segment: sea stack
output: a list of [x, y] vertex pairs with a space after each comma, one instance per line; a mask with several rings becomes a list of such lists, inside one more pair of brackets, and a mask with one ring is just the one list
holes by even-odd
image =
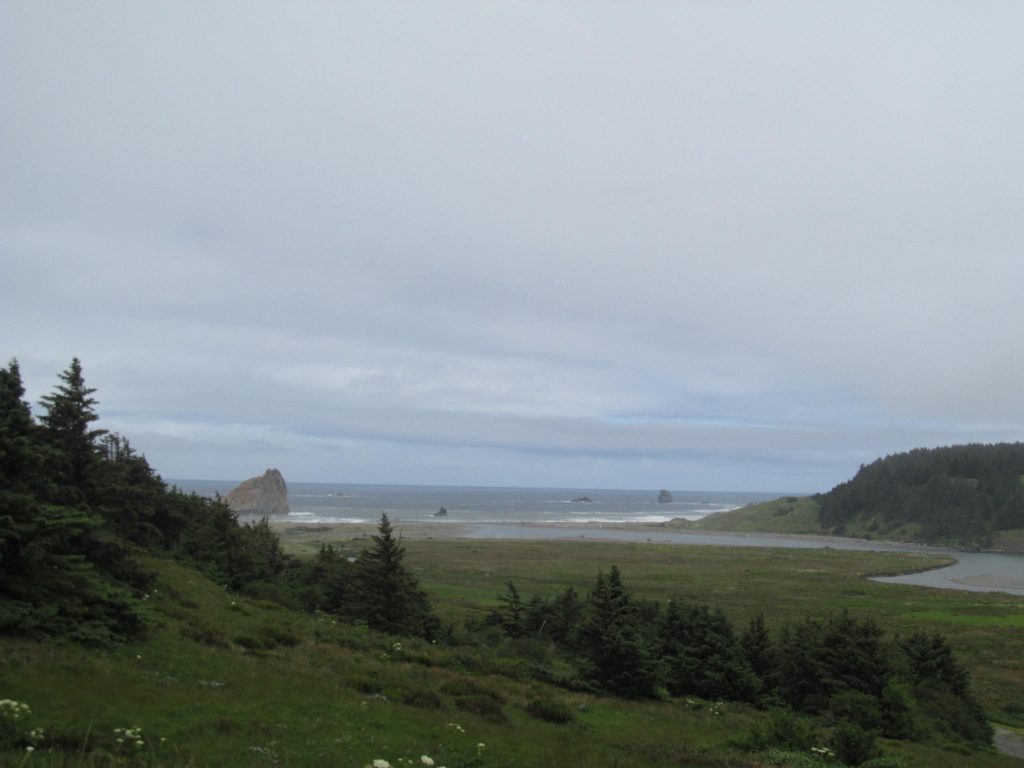
[[672, 503], [674, 499], [671, 493], [667, 490], [662, 489], [659, 493], [658, 498], [658, 503]]
[[238, 514], [265, 515], [289, 514], [286, 482], [278, 469], [267, 469], [262, 476], [248, 479], [231, 491], [224, 499], [230, 509]]

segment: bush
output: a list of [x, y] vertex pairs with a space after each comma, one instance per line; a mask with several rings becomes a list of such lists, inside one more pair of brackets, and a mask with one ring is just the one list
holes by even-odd
[[838, 759], [847, 765], [855, 766], [879, 756], [879, 750], [876, 744], [876, 736], [874, 732], [866, 730], [855, 723], [844, 720], [836, 726], [830, 743]]
[[822, 768], [827, 764], [818, 757], [813, 754], [806, 752], [801, 752], [774, 748], [769, 750], [765, 754], [765, 759], [768, 765], [773, 766], [778, 766], [786, 768]]
[[229, 644], [226, 636], [223, 631], [201, 621], [196, 620], [191, 622], [180, 630], [181, 634], [185, 637], [199, 643], [216, 647], [226, 648]]
[[432, 690], [426, 689], [419, 690], [405, 689], [401, 693], [401, 701], [406, 705], [426, 709], [441, 709], [444, 705], [444, 701], [442, 697]]
[[473, 695], [469, 696], [462, 696], [455, 699], [455, 706], [465, 712], [476, 715], [484, 719], [497, 723], [505, 723], [508, 719], [502, 708], [501, 704], [495, 699], [486, 695]]
[[858, 768], [910, 768], [911, 763], [904, 759], [894, 756], [883, 756], [871, 759], [861, 764]]
[[538, 719], [548, 722], [558, 724], [565, 724], [573, 721], [573, 714], [570, 708], [562, 702], [547, 698], [530, 700], [526, 708], [527, 712]]
[[767, 722], [759, 724], [752, 730], [751, 736], [753, 749], [761, 749], [776, 747], [805, 751], [819, 743], [816, 726], [811, 719], [800, 716], [788, 709], [775, 709], [770, 712]]

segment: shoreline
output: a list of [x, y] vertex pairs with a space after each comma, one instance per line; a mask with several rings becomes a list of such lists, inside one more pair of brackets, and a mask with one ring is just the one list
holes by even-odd
[[[391, 522], [398, 537], [411, 541], [577, 541], [664, 545], [817, 549], [909, 554], [922, 558], [921, 567], [910, 571], [901, 570], [894, 574], [872, 576], [873, 580], [963, 591], [997, 592], [1024, 595], [1024, 559], [1020, 555], [995, 552], [970, 552], [920, 544], [808, 534], [694, 531], [674, 531], [656, 523], [563, 523], [559, 522], [477, 523], [446, 521], [396, 521]], [[325, 543], [361, 545], [377, 533], [377, 522], [341, 522], [301, 523], [278, 518], [269, 521], [274, 530], [297, 549], [309, 552]], [[1014, 558], [1012, 565], [1000, 572], [995, 563], [1002, 558]]]
[[[825, 546], [846, 544], [868, 549], [878, 547], [880, 551], [896, 548], [926, 553], [955, 555], [963, 551], [916, 542], [833, 536], [822, 534], [794, 534], [771, 532], [692, 530], [667, 528], [664, 523], [582, 522], [538, 522], [532, 521], [500, 522], [409, 521], [395, 519], [390, 522], [397, 532], [413, 539], [487, 538], [472, 533], [491, 527], [496, 528], [521, 530], [525, 533], [532, 529], [544, 531], [605, 531], [636, 535], [641, 534], [702, 538], [722, 537], [752, 539], [795, 540], [821, 544]], [[299, 522], [280, 516], [267, 518], [271, 527], [280, 532], [295, 531], [315, 532], [338, 531], [352, 532], [354, 539], [377, 533], [377, 522]], [[686, 543], [665, 539], [661, 543]], [[505, 539], [514, 537], [503, 535], [494, 538]], [[551, 537], [533, 537], [526, 534], [523, 539]]]

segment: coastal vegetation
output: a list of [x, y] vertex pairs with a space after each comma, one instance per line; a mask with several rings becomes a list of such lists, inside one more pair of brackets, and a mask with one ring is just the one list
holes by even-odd
[[0, 763], [61, 766], [312, 765], [432, 764], [454, 766], [540, 765], [557, 761], [591, 765], [1002, 765], [1004, 759], [990, 752], [990, 718], [1021, 726], [1021, 641], [1012, 634], [1021, 610], [1001, 597], [979, 596], [970, 609], [948, 595], [864, 581], [870, 575], [920, 568], [920, 556], [867, 553], [694, 550], [660, 545], [571, 542], [403, 541], [385, 515], [370, 538], [349, 539], [329, 529], [280, 536], [266, 520], [242, 525], [223, 503], [169, 489], [125, 438], [96, 428], [95, 400], [75, 359], [33, 418], [15, 361], [0, 371], [0, 728]]
[[917, 449], [881, 458], [860, 468], [854, 477], [827, 492], [804, 498], [788, 497], [708, 517], [692, 523], [677, 521], [674, 526], [705, 530], [814, 534], [888, 539], [971, 548], [997, 548], [1009, 551], [1024, 551], [1024, 444], [1018, 443], [960, 445], [928, 449]]

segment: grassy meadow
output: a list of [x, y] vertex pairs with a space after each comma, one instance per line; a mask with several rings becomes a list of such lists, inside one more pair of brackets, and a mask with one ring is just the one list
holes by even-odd
[[[43, 728], [46, 736], [38, 750], [0, 752], [1, 765], [74, 766], [363, 766], [384, 758], [393, 766], [420, 765], [425, 754], [438, 766], [747, 766], [771, 765], [769, 754], [744, 749], [743, 736], [766, 718], [754, 707], [692, 699], [632, 702], [552, 687], [532, 679], [530, 654], [541, 651], [512, 641], [492, 647], [460, 642], [466, 620], [480, 619], [496, 605], [510, 578], [527, 599], [535, 593], [550, 595], [570, 585], [585, 594], [600, 571], [617, 564], [627, 587], [640, 598], [690, 598], [722, 608], [739, 631], [760, 611], [770, 624], [844, 610], [872, 616], [893, 633], [925, 628], [946, 633], [972, 675], [975, 689], [991, 720], [1024, 727], [1024, 600], [1006, 595], [958, 592], [872, 582], [864, 577], [916, 570], [943, 561], [933, 556], [821, 550], [737, 548], [587, 541], [406, 540], [407, 560], [452, 632], [445, 643], [390, 637], [260, 601], [240, 598], [192, 571], [163, 560], [147, 562], [160, 576], [146, 603], [150, 628], [144, 639], [113, 651], [90, 651], [68, 644], [4, 640], [0, 664], [0, 697], [28, 703], [32, 710], [23, 725]], [[920, 766], [1015, 766], [1019, 761], [992, 753], [967, 755], [922, 745], [882, 741], [883, 748]], [[285, 529], [281, 541], [292, 552], [311, 553], [325, 540], [354, 553], [367, 543], [345, 528]]]

